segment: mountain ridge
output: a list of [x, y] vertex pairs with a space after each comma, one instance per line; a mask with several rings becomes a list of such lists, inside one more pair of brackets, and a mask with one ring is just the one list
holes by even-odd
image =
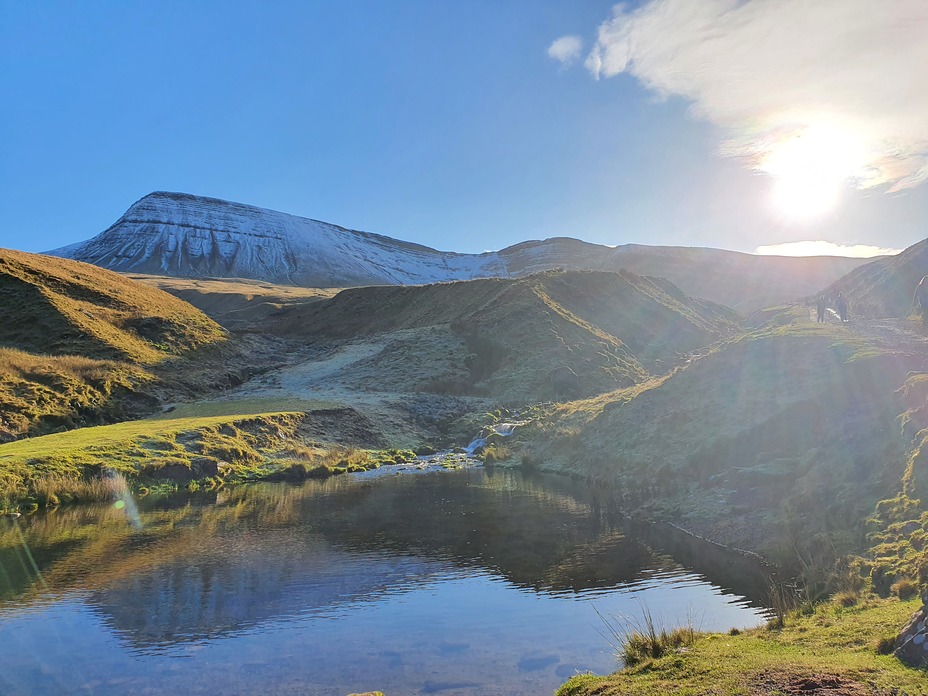
[[666, 277], [687, 294], [732, 307], [744, 313], [816, 292], [870, 260], [829, 257], [792, 258], [759, 256], [709, 248], [653, 247], [635, 244], [607, 247], [568, 237], [524, 241], [498, 251], [471, 254], [443, 251], [374, 233], [354, 231], [334, 224], [220, 199], [164, 191], [151, 193], [133, 204], [119, 220], [93, 239], [52, 250], [48, 254], [90, 263], [119, 272], [191, 278], [241, 278], [306, 287], [347, 287], [371, 285], [413, 285], [491, 277], [510, 278], [553, 269], [617, 271], [624, 268], [639, 275]]

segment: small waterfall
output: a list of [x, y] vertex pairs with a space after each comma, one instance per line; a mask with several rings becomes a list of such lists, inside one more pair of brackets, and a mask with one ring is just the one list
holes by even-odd
[[513, 420], [515, 421], [502, 422], [494, 424], [483, 429], [479, 435], [470, 442], [467, 446], [463, 448], [468, 455], [472, 455], [478, 450], [486, 446], [488, 438], [493, 434], [503, 437], [510, 437], [518, 427], [528, 424], [530, 420]]

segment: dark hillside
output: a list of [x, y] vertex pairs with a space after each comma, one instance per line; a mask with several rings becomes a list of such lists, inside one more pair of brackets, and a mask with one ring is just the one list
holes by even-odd
[[914, 290], [920, 279], [928, 273], [928, 238], [908, 248], [898, 255], [880, 259], [855, 269], [825, 289], [826, 296], [833, 297], [841, 290], [849, 298], [851, 305], [851, 317], [860, 316], [873, 318], [906, 316], [912, 311]]
[[884, 346], [840, 328], [799, 325], [764, 329], [725, 344], [679, 371], [639, 390], [561, 406], [528, 440], [523, 453], [533, 461], [619, 483], [626, 506], [669, 518], [714, 539], [778, 557], [863, 549], [864, 522], [879, 500], [896, 494], [904, 473], [910, 437], [900, 428], [899, 418], [907, 409], [901, 389], [911, 371], [923, 371], [928, 365], [923, 353]]
[[472, 390], [517, 401], [585, 396], [637, 383], [653, 372], [661, 372], [684, 353], [700, 349], [736, 331], [733, 313], [689, 298], [665, 281], [657, 282], [628, 273], [574, 272], [549, 272], [514, 280], [489, 279], [423, 286], [358, 288], [342, 291], [334, 299], [297, 308], [277, 317], [277, 330], [289, 337], [303, 336], [318, 341], [332, 338], [346, 340], [382, 333], [441, 326], [465, 343], [467, 375], [457, 384], [448, 387], [463, 393]]

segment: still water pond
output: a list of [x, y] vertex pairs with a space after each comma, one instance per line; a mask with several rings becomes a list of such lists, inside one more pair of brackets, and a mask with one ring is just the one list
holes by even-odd
[[451, 472], [343, 476], [299, 486], [269, 484], [240, 487], [211, 494], [140, 500], [137, 505], [75, 508], [0, 522], [0, 694], [345, 694], [379, 688], [388, 695], [548, 694], [577, 671], [610, 672], [617, 667], [604, 617], [621, 631], [648, 610], [660, 621], [715, 631], [761, 624], [765, 610], [746, 597], [762, 596], [763, 578], [748, 566], [711, 548], [609, 520], [585, 489], [517, 473], [471, 469]]

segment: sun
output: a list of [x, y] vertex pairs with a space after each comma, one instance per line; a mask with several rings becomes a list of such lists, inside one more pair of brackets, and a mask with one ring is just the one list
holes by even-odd
[[759, 168], [774, 177], [772, 203], [781, 214], [791, 219], [802, 220], [818, 218], [834, 210], [849, 180], [859, 176], [865, 159], [860, 139], [848, 130], [829, 125], [814, 125], [806, 127], [775, 143], [764, 157]]

